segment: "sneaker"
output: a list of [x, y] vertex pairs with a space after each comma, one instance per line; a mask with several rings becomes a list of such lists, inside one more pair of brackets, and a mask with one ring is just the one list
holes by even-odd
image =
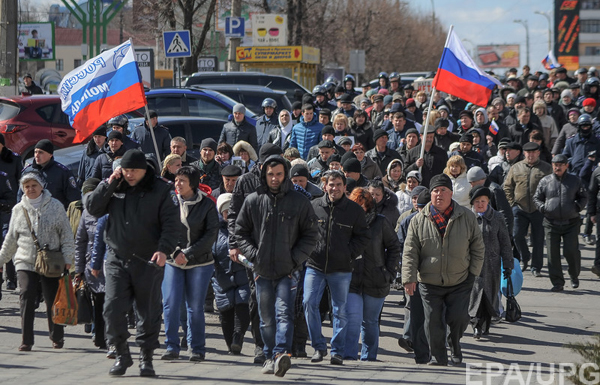
[[189, 360], [191, 362], [201, 362], [205, 360], [205, 355], [201, 353], [196, 353], [192, 352], [190, 357]]
[[342, 356], [338, 354], [333, 354], [330, 359], [330, 363], [333, 365], [343, 365], [343, 358]]
[[291, 368], [291, 360], [289, 355], [285, 353], [284, 353], [277, 355], [274, 365], [274, 372], [275, 376], [282, 377], [284, 376], [287, 371]]
[[599, 277], [600, 277], [600, 266], [593, 265], [591, 269], [592, 273], [593, 273]]
[[266, 360], [266, 357], [264, 353], [263, 347], [257, 346], [255, 346], [254, 353], [254, 364], [258, 364], [263, 365]]
[[315, 351], [310, 361], [314, 363], [323, 361], [323, 357], [327, 355], [327, 351], [325, 350], [315, 350]]
[[407, 352], [410, 353], [414, 352], [414, 349], [411, 341], [408, 339], [401, 337], [398, 340], [398, 345]]
[[175, 360], [179, 359], [179, 353], [175, 352], [171, 350], [167, 350], [166, 352], [162, 354], [161, 359], [162, 360], [167, 360], [167, 361], [171, 360]]
[[591, 245], [589, 246], [595, 245], [596, 241], [595, 236], [593, 235], [589, 235], [587, 238], [587, 245]]
[[531, 274], [535, 277], [541, 277], [541, 275], [540, 271], [536, 268], [533, 268], [532, 266], [531, 270]]
[[262, 371], [260, 371], [264, 374], [274, 374], [275, 372], [275, 367], [274, 363], [272, 359], [266, 359], [263, 365]]

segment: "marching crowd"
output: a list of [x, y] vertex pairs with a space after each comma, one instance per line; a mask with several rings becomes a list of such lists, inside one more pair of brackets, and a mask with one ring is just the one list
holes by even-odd
[[[402, 83], [399, 74], [380, 72], [378, 88], [362, 83], [362, 93], [355, 92], [355, 79], [349, 74], [340, 82], [331, 77], [295, 102], [291, 111], [279, 108], [274, 100], [266, 98], [255, 126], [245, 119], [245, 106], [234, 105], [231, 121], [224, 126], [218, 140], [204, 138], [195, 159], [182, 137], [171, 137], [167, 127], [159, 125], [156, 111], [130, 133], [126, 116], [116, 116], [94, 131], [81, 159], [77, 176], [53, 158], [53, 143], [43, 139], [36, 146], [33, 164], [21, 169], [21, 158], [7, 148], [0, 134], [0, 219], [3, 231], [0, 266], [6, 264], [7, 290], [19, 288], [23, 351], [32, 350], [34, 314], [41, 300], [46, 303], [50, 338], [55, 349], [64, 347], [64, 327], [52, 323], [51, 310], [59, 279], [39, 275], [34, 266], [38, 247], [62, 251], [66, 268], [91, 288], [94, 304], [93, 343], [115, 360], [109, 374], [122, 376], [133, 363], [128, 343], [129, 329], [135, 326], [141, 376], [154, 376], [153, 360], [163, 319], [166, 338], [161, 360], [179, 360], [181, 351], [189, 348], [189, 361], [205, 360], [205, 312], [217, 308], [227, 352], [239, 356], [248, 328], [254, 344], [254, 363], [262, 365], [262, 373], [284, 376], [291, 366], [291, 357], [307, 357], [307, 342], [314, 349], [310, 362], [321, 362], [328, 354], [331, 365], [342, 365], [345, 360], [377, 360], [381, 311], [392, 286], [405, 292], [404, 330], [398, 336], [399, 347], [414, 354], [415, 362], [435, 365], [462, 364], [461, 339], [471, 324], [473, 338], [482, 339], [503, 316], [501, 281], [513, 276], [516, 268], [539, 278], [544, 268], [544, 244], [552, 293], [564, 291], [566, 283], [561, 264], [561, 240], [572, 289], [578, 288], [581, 263], [578, 234], [583, 233], [584, 242], [594, 245], [600, 177], [596, 156], [600, 153], [600, 125], [597, 120], [600, 88], [597, 69], [580, 68], [571, 79], [564, 68], [533, 74], [526, 65], [521, 75], [511, 68], [504, 88], [494, 90], [487, 106], [477, 106], [450, 95], [429, 94]], [[321, 326], [329, 318], [334, 332], [330, 341], [323, 336]], [[599, 249], [591, 271], [600, 276]]]

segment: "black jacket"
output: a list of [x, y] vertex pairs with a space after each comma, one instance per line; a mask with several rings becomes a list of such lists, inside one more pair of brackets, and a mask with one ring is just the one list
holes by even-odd
[[398, 209], [398, 198], [396, 194], [390, 190], [384, 187], [384, 195], [381, 201], [375, 205], [375, 209], [376, 213], [383, 216], [395, 227], [399, 217], [400, 217], [400, 213]]
[[86, 149], [83, 153], [79, 164], [77, 176], [77, 184], [80, 189], [84, 181], [88, 179], [93, 177], [95, 163], [97, 158], [102, 154], [106, 153], [105, 152], [104, 146], [100, 148], [96, 145], [93, 139], [91, 139], [86, 146]]
[[[60, 201], [66, 209], [70, 203], [81, 199], [81, 193], [77, 186], [75, 179], [71, 171], [65, 166], [57, 162], [53, 158], [43, 167], [39, 166], [34, 160], [32, 164], [24, 168], [22, 174], [32, 171], [37, 171], [42, 174], [46, 182], [45, 188], [52, 194], [52, 197]], [[23, 194], [22, 189], [18, 189], [18, 201], [20, 201]]]
[[271, 132], [274, 128], [278, 128], [278, 115], [275, 111], [270, 119], [265, 115], [260, 116], [256, 122], [257, 145], [259, 149], [263, 144], [270, 142], [268, 141]]
[[245, 141], [249, 143], [255, 150], [258, 154], [259, 149], [257, 139], [257, 132], [255, 127], [244, 119], [239, 125], [234, 121], [229, 122], [224, 125], [219, 138], [218, 143], [226, 142], [233, 147], [238, 141]]
[[[422, 185], [429, 188], [429, 181], [434, 175], [442, 174], [448, 160], [447, 152], [433, 144], [429, 151], [424, 153], [424, 164], [421, 171], [422, 177]], [[421, 145], [419, 145], [408, 151], [405, 163], [406, 168], [403, 173], [407, 174], [411, 171], [418, 171], [419, 167], [416, 165], [416, 161], [419, 159], [421, 150]]]
[[589, 194], [589, 198], [587, 206], [587, 214], [591, 216], [595, 216], [600, 211], [598, 205], [600, 202], [600, 167], [597, 167], [594, 171], [591, 176], [590, 184], [588, 190]]
[[113, 164], [114, 160], [123, 156], [126, 151], [125, 145], [122, 145], [114, 154], [109, 148], [108, 152], [100, 154], [96, 159], [94, 165], [92, 173], [92, 177], [99, 179], [109, 178], [113, 171]]
[[134, 254], [141, 258], [149, 260], [157, 250], [170, 256], [174, 251], [181, 231], [181, 225], [178, 200], [172, 185], [155, 176], [153, 168], [148, 166], [144, 177], [136, 186], [132, 187], [122, 178], [114, 181], [109, 185], [107, 181], [102, 181], [96, 189], [88, 195], [85, 204], [89, 213], [98, 218], [109, 213], [108, 223], [104, 236], [106, 242], [120, 258], [131, 259]]
[[327, 194], [322, 197], [311, 202], [317, 217], [321, 237], [314, 252], [308, 260], [307, 265], [326, 274], [340, 272], [352, 272], [352, 261], [363, 253], [371, 238], [366, 223], [364, 210], [356, 203], [348, 199], [345, 195], [340, 199], [332, 203]]
[[245, 200], [250, 194], [256, 191], [261, 183], [261, 170], [259, 164], [256, 164], [250, 171], [240, 176], [237, 180], [234, 188], [227, 219], [228, 223], [228, 228], [230, 236], [229, 239], [229, 243], [230, 249], [238, 248], [234, 235], [235, 231], [235, 222]]
[[[319, 237], [315, 215], [309, 201], [301, 194], [295, 191], [289, 178], [285, 178], [279, 192], [275, 196], [268, 188], [266, 182], [266, 166], [261, 172], [261, 186], [246, 199], [236, 220], [235, 229], [235, 235], [236, 241], [243, 255], [254, 264], [253, 272], [263, 278], [274, 280], [289, 275], [294, 271], [302, 268], [303, 264], [313, 251]], [[283, 165], [287, 176], [288, 168], [284, 160], [279, 156], [272, 156], [266, 159], [267, 164], [272, 161], [276, 161]]]
[[533, 129], [540, 129], [541, 125], [537, 125], [531, 121], [524, 125], [523, 125], [517, 121], [516, 123], [509, 126], [509, 130], [510, 136], [513, 142], [518, 142], [521, 146], [530, 141], [529, 140], [529, 135]]
[[435, 145], [445, 150], [445, 151], [449, 151], [450, 146], [451, 144], [459, 141], [460, 137], [461, 136], [453, 132], [447, 131], [445, 135], [439, 135], [436, 133], [434, 137], [435, 143]]
[[359, 126], [354, 122], [350, 125], [350, 129], [351, 133], [354, 137], [355, 143], [362, 143], [366, 151], [367, 151], [375, 147], [375, 143], [373, 139], [373, 133], [374, 133], [371, 122], [366, 121], [363, 125]]
[[[219, 227], [219, 220], [215, 204], [210, 198], [199, 192], [191, 201], [184, 201], [180, 199], [179, 203], [181, 213], [180, 218], [186, 218], [185, 222], [181, 222], [179, 241], [177, 246], [184, 254], [188, 261], [186, 266], [192, 266], [205, 264], [209, 262], [213, 262], [212, 245], [216, 241]], [[177, 252], [173, 255], [176, 256]]]
[[385, 152], [381, 154], [377, 150], [377, 148], [373, 147], [364, 154], [377, 164], [383, 175], [387, 175], [387, 168], [390, 162], [395, 159], [399, 159], [402, 160], [400, 155], [398, 152], [387, 147], [385, 148]]
[[206, 165], [201, 159], [200, 159], [190, 165], [200, 170], [201, 177], [199, 182], [207, 185], [213, 189], [217, 189], [220, 185], [222, 181], [221, 174], [221, 167], [214, 159]]
[[509, 234], [512, 238], [514, 222], [514, 217], [512, 209], [507, 199], [504, 191], [500, 185], [492, 181], [488, 178], [484, 184], [484, 185], [490, 189], [491, 195], [490, 203], [493, 209], [503, 214], [505, 223], [509, 232]]
[[19, 182], [22, 175], [22, 170], [23, 170], [21, 157], [4, 146], [0, 152], [0, 170], [6, 173], [12, 189], [15, 194], [19, 189]]
[[[156, 154], [154, 144], [150, 130], [144, 121], [144, 123], [137, 126], [133, 132], [132, 137], [139, 145], [138, 147], [146, 154]], [[167, 127], [158, 124], [154, 129], [154, 134], [156, 138], [156, 141], [160, 155], [162, 161], [165, 157], [170, 154], [170, 143], [172, 139]]]
[[371, 240], [362, 254], [362, 258], [354, 259], [353, 266], [352, 279], [350, 285], [350, 292], [355, 293], [363, 293], [376, 298], [382, 298], [389, 294], [391, 284], [395, 278], [398, 267], [398, 262], [401, 256], [401, 245], [391, 224], [381, 215], [375, 215], [375, 213], [368, 213], [367, 218]]
[[562, 178], [558, 178], [554, 173], [548, 175], [541, 179], [534, 195], [534, 201], [539, 211], [543, 214], [546, 219], [552, 223], [565, 223], [573, 219], [579, 218], [579, 212], [587, 205], [587, 191], [580, 178], [574, 175], [565, 172]]

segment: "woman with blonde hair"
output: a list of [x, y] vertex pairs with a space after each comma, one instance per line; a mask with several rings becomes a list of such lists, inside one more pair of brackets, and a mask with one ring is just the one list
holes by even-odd
[[175, 154], [169, 154], [165, 159], [163, 163], [163, 167], [161, 172], [161, 176], [166, 179], [172, 182], [176, 181], [175, 180], [175, 175], [178, 170], [182, 167], [182, 156]]
[[334, 118], [332, 124], [333, 127], [335, 131], [335, 136], [351, 136], [352, 134], [349, 128], [350, 124], [347, 116], [342, 113], [338, 113]]
[[459, 155], [454, 155], [448, 159], [446, 167], [443, 172], [445, 174], [449, 176], [452, 181], [453, 189], [453, 200], [462, 206], [470, 208], [469, 192], [471, 187], [467, 179], [467, 168], [464, 159]]

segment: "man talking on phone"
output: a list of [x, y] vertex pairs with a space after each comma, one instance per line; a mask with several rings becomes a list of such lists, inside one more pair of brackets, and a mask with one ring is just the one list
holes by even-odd
[[[109, 344], [116, 346], [117, 356], [115, 362], [109, 372], [110, 375], [123, 375], [133, 363], [127, 342], [130, 335], [127, 329], [126, 315], [135, 300], [138, 318], [136, 337], [136, 342], [140, 349], [140, 376], [156, 376], [151, 362], [154, 350], [159, 347], [158, 339], [161, 323], [161, 286], [166, 258], [174, 252], [182, 225], [179, 219], [178, 199], [171, 185], [156, 176], [153, 170], [147, 163], [143, 151], [132, 149], [125, 153], [118, 168], [91, 193], [86, 198], [86, 208], [91, 215], [98, 217], [109, 214], [108, 224], [104, 236], [108, 248], [105, 266], [106, 284], [104, 315]], [[99, 271], [94, 270], [92, 274], [97, 275]]]

